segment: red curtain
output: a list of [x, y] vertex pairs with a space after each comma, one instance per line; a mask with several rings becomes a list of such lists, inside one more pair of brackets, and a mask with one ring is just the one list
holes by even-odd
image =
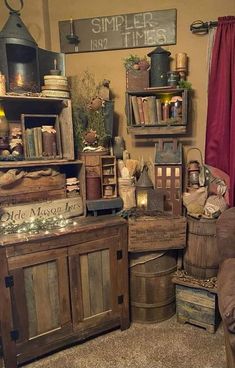
[[205, 162], [209, 165], [213, 166], [222, 170], [228, 174], [230, 178], [230, 206], [235, 206], [235, 17], [233, 16], [219, 18], [213, 49], [211, 68], [209, 79], [208, 94], [208, 101], [207, 122], [206, 135]]

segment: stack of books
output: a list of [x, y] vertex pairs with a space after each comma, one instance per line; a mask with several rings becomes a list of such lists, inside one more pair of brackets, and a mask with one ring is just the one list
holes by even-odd
[[[173, 111], [171, 101], [164, 101], [160, 99], [155, 96], [141, 96], [131, 95], [131, 104], [134, 118], [133, 125], [156, 125], [163, 124], [169, 121], [169, 119], [179, 120], [181, 118], [180, 114], [175, 114], [175, 108]], [[182, 99], [179, 95], [179, 97], [182, 102]]]
[[[51, 157], [56, 157], [58, 152], [58, 147], [57, 147], [55, 135], [56, 133], [55, 129], [53, 127], [53, 132], [49, 135], [52, 135], [52, 139], [48, 139], [45, 135], [45, 133], [48, 134], [49, 130], [47, 132], [47, 126], [41, 126], [39, 127], [27, 128], [25, 131], [24, 143], [24, 147], [25, 157], [30, 158], [41, 158], [46, 156]], [[48, 130], [50, 128], [51, 130], [52, 126], [48, 126]]]

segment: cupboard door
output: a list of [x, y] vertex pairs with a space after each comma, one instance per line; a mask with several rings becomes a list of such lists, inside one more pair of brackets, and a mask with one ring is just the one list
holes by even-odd
[[12, 304], [14, 328], [19, 331], [19, 338], [17, 341], [18, 353], [25, 353], [31, 349], [38, 348], [38, 355], [41, 348], [44, 353], [43, 344], [48, 344], [66, 335], [71, 328], [71, 319], [68, 275], [67, 254], [67, 250], [61, 249], [58, 250], [48, 251], [29, 254], [17, 257], [9, 258], [9, 272], [13, 277], [14, 285], [11, 289]]
[[71, 247], [69, 251], [69, 265], [70, 273], [71, 293], [73, 324], [75, 330], [96, 327], [100, 325], [106, 326], [110, 323], [118, 323], [119, 317], [118, 299], [117, 270], [117, 250], [119, 245], [119, 241], [118, 237], [114, 237], [95, 241], [76, 246]]

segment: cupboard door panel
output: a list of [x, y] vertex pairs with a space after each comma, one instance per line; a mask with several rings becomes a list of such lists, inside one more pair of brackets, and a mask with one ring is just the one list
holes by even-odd
[[41, 334], [60, 327], [59, 295], [58, 284], [58, 275], [56, 262], [54, 261], [40, 265], [29, 267], [24, 270], [25, 284], [26, 300], [29, 317], [29, 338], [31, 338]]
[[110, 271], [109, 250], [106, 249], [101, 251], [93, 252], [89, 254], [80, 256], [81, 279], [82, 293], [82, 298], [84, 314], [84, 319], [91, 316], [111, 309], [111, 300], [110, 296], [111, 292]]
[[119, 239], [115, 237], [116, 238], [99, 240], [90, 243], [91, 252], [89, 249], [89, 243], [86, 243], [86, 248], [75, 246], [71, 251], [69, 259], [70, 270], [71, 293], [73, 317], [73, 321], [75, 329], [83, 328], [83, 325], [93, 326], [95, 322], [100, 323], [104, 323], [113, 318], [117, 317], [118, 313], [117, 294], [117, 262], [116, 253], [119, 243]]
[[66, 251], [62, 252], [59, 250], [57, 257], [55, 256], [53, 261], [49, 255], [46, 262], [46, 252], [43, 252], [42, 261], [40, 264], [40, 254], [36, 254], [35, 261], [29, 265], [23, 264], [23, 260], [18, 261], [23, 267], [11, 270], [14, 280], [14, 285], [11, 290], [12, 294], [14, 327], [19, 330], [20, 339], [17, 342], [17, 344], [36, 340], [40, 337], [51, 334], [56, 337], [56, 331], [60, 334], [64, 328], [71, 324], [71, 318], [68, 275], [68, 269]]

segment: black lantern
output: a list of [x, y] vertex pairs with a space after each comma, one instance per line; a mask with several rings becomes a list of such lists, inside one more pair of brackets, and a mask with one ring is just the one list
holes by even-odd
[[4, 1], [10, 12], [9, 17], [0, 34], [0, 71], [5, 75], [6, 81], [6, 91], [9, 92], [21, 93], [28, 92], [39, 92], [43, 83], [43, 76], [49, 74], [56, 60], [57, 67], [60, 71], [63, 76], [65, 71], [64, 64], [64, 54], [56, 53], [38, 48], [37, 44], [27, 29], [20, 17], [20, 11], [23, 7], [23, 0], [20, 0], [21, 8], [16, 10], [9, 6], [7, 0]]
[[172, 54], [170, 52], [166, 50], [159, 46], [147, 55], [151, 58], [151, 69], [150, 73], [151, 75], [150, 79], [151, 87], [158, 87], [167, 86], [167, 73], [170, 69], [170, 58], [168, 57]]
[[148, 210], [148, 202], [149, 194], [152, 190], [153, 192], [153, 184], [148, 174], [148, 169], [146, 165], [145, 165], [138, 180], [136, 184], [136, 191], [137, 203], [137, 207], [144, 210]]

